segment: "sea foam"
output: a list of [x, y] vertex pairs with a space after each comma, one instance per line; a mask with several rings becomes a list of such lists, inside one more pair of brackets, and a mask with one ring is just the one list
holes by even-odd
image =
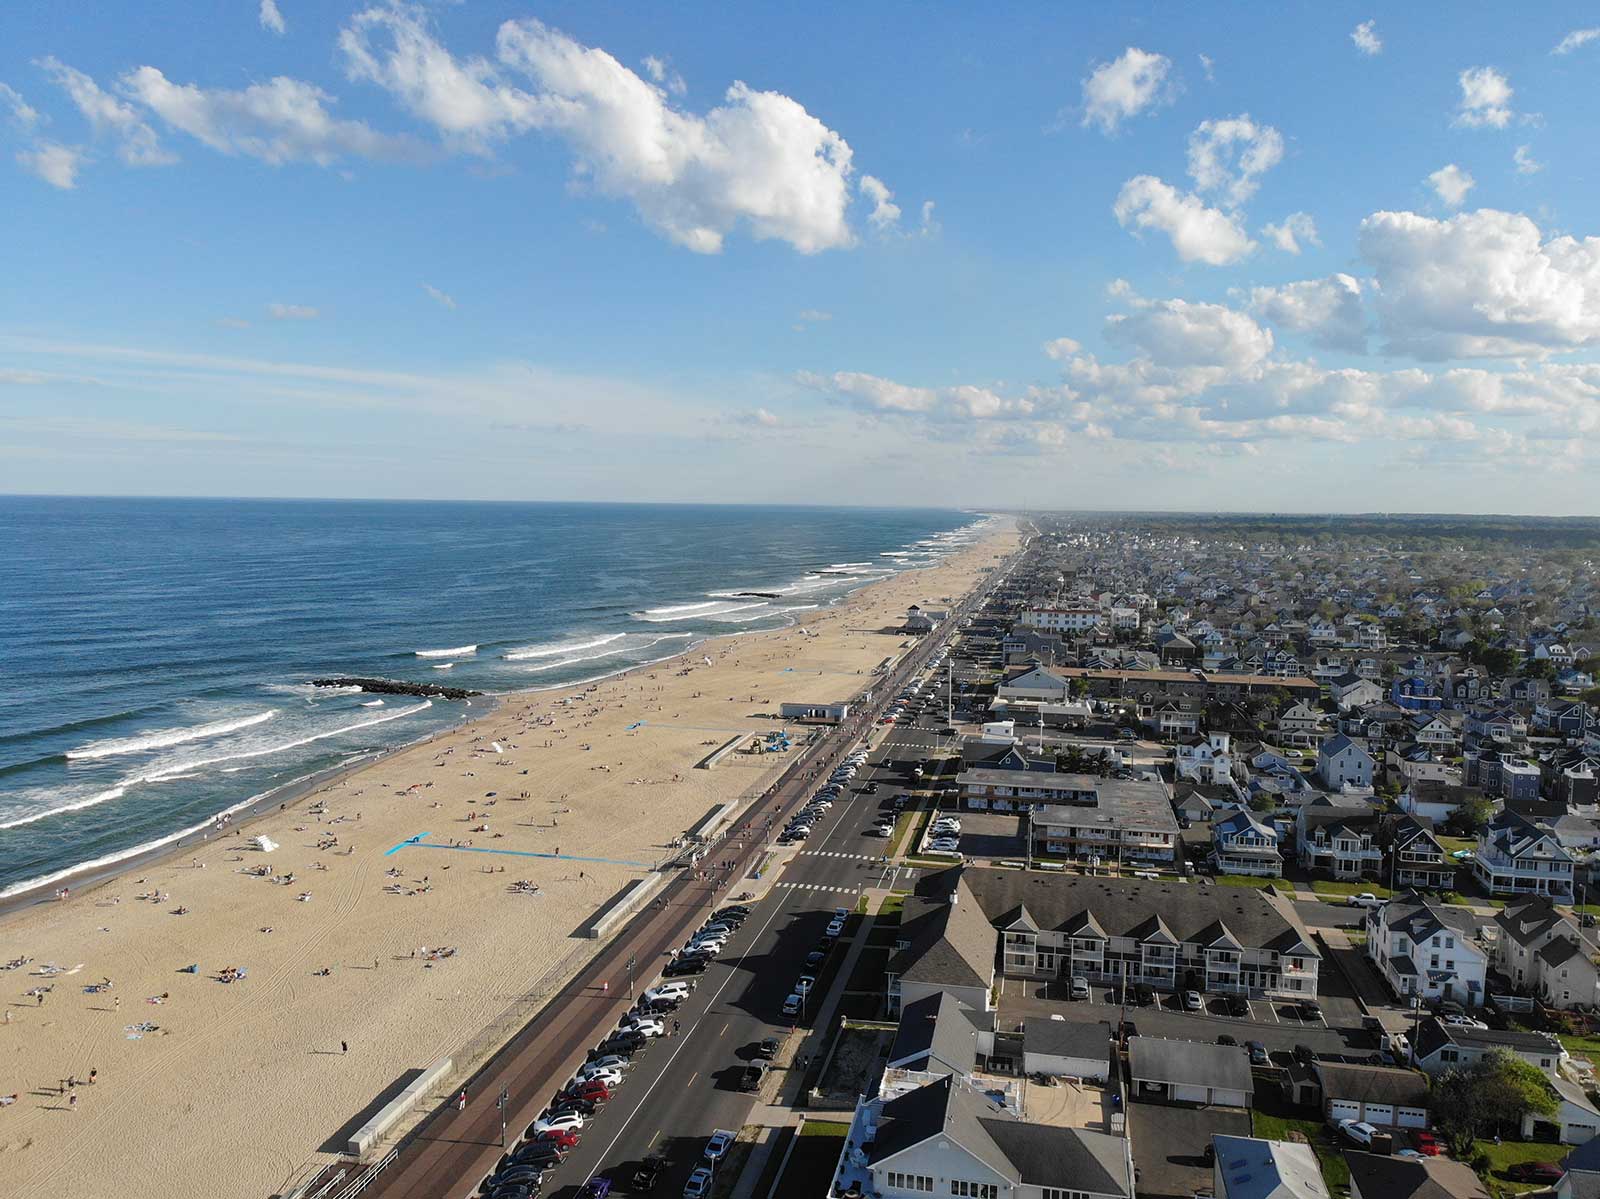
[[169, 747], [191, 741], [220, 735], [260, 724], [273, 718], [277, 711], [273, 709], [246, 717], [183, 728], [165, 730], [131, 738], [93, 743], [66, 753], [68, 760], [90, 760]]

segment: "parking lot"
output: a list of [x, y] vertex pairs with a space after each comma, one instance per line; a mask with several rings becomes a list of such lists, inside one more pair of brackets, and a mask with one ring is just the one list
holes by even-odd
[[969, 859], [976, 858], [993, 860], [1022, 859], [1026, 854], [1026, 818], [1019, 813], [962, 812], [958, 814], [961, 821], [960, 850]]

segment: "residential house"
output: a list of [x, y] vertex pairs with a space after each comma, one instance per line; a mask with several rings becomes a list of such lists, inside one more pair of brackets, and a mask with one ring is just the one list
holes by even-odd
[[1078, 780], [1078, 790], [1064, 795], [1061, 802], [1030, 805], [1028, 835], [1035, 854], [1070, 858], [1089, 863], [1147, 864], [1171, 867], [1177, 863], [1181, 834], [1165, 785], [1159, 782], [1058, 775], [1060, 779]]
[[1600, 957], [1600, 946], [1544, 897], [1511, 903], [1494, 917], [1499, 933], [1495, 943], [1495, 966], [1520, 992], [1537, 996], [1545, 1005], [1563, 1009], [1600, 1004], [1600, 974], [1595, 963]]
[[1477, 1174], [1466, 1164], [1441, 1156], [1411, 1158], [1350, 1150], [1345, 1155], [1350, 1177], [1350, 1199], [1489, 1199], [1489, 1192]]
[[1213, 1151], [1212, 1195], [1217, 1199], [1328, 1199], [1328, 1191], [1315, 1153], [1309, 1144], [1213, 1133], [1211, 1142]]
[[1488, 953], [1477, 944], [1478, 922], [1467, 909], [1430, 903], [1413, 891], [1366, 912], [1366, 955], [1396, 996], [1406, 998], [1418, 996], [1431, 1001], [1453, 1001], [1469, 1006], [1481, 1006], [1485, 1000]]
[[894, 1012], [942, 991], [974, 1011], [985, 1012], [993, 1009], [992, 992], [999, 939], [992, 924], [958, 873], [945, 893], [908, 897], [886, 971], [886, 1003], [889, 1011]]
[[1412, 816], [1406, 814], [1391, 825], [1392, 839], [1389, 849], [1389, 867], [1387, 875], [1391, 888], [1428, 891], [1454, 889], [1458, 865], [1427, 826]]
[[1305, 869], [1325, 872], [1337, 881], [1381, 877], [1383, 855], [1378, 836], [1378, 820], [1371, 805], [1361, 801], [1350, 802], [1345, 796], [1320, 796], [1300, 806], [1296, 813], [1297, 860]]
[[1600, 1132], [1600, 1112], [1589, 1099], [1583, 1088], [1559, 1073], [1549, 1080], [1556, 1094], [1557, 1112], [1551, 1117], [1536, 1116], [1532, 1113], [1525, 1113], [1522, 1123], [1522, 1137], [1527, 1140], [1543, 1139], [1552, 1135], [1563, 1144], [1580, 1145], [1595, 1139]]
[[1393, 681], [1390, 691], [1390, 701], [1405, 711], [1436, 711], [1444, 705], [1439, 686], [1427, 679], [1416, 675], [1408, 675]]
[[1029, 1017], [1023, 1021], [1023, 1061], [1025, 1074], [1107, 1081], [1113, 1064], [1119, 1061], [1111, 1028], [1107, 1021], [1075, 1021], [1041, 1017]]
[[1335, 789], [1346, 787], [1366, 788], [1371, 787], [1375, 762], [1367, 750], [1342, 734], [1337, 734], [1323, 742], [1318, 748], [1317, 773], [1326, 786]]
[[1196, 738], [1181, 742], [1174, 747], [1174, 767], [1176, 777], [1225, 786], [1232, 781], [1233, 759], [1230, 750], [1231, 739], [1228, 733], [1213, 732], [1204, 738]]
[[1252, 1071], [1245, 1048], [1201, 1041], [1173, 1040], [1137, 1035], [1127, 1040], [1131, 1096], [1137, 1100], [1158, 1100], [1202, 1106], [1249, 1107], [1253, 1094]]
[[1281, 877], [1283, 862], [1277, 831], [1262, 823], [1249, 809], [1238, 809], [1228, 816], [1215, 821], [1212, 826], [1213, 847], [1212, 858], [1218, 873], [1273, 877]]
[[1490, 1030], [1443, 1024], [1437, 1018], [1429, 1017], [1421, 1022], [1412, 1047], [1415, 1064], [1430, 1075], [1436, 1075], [1446, 1070], [1469, 1067], [1488, 1055], [1498, 1052], [1511, 1053], [1539, 1069], [1546, 1077], [1553, 1080], [1564, 1050], [1552, 1034], [1514, 1030]]
[[1084, 607], [1066, 608], [1029, 608], [1021, 614], [1020, 623], [1023, 628], [1078, 634], [1090, 632], [1108, 621], [1107, 615], [1096, 608]]
[[1297, 748], [1315, 748], [1327, 734], [1326, 719], [1323, 713], [1306, 701], [1296, 701], [1277, 716], [1276, 729], [1280, 741], [1286, 745]]
[[1492, 896], [1518, 896], [1541, 895], [1568, 903], [1572, 899], [1576, 861], [1572, 853], [1562, 846], [1553, 834], [1530, 819], [1514, 811], [1503, 811], [1480, 832], [1473, 862], [1474, 873], [1481, 886]]
[[1436, 824], [1449, 818], [1465, 803], [1476, 802], [1484, 798], [1483, 792], [1478, 787], [1469, 787], [1457, 782], [1421, 779], [1414, 781], [1399, 797], [1399, 805], [1403, 811]]
[[1125, 1137], [1090, 1129], [1028, 1122], [985, 1096], [975, 1084], [945, 1076], [896, 1098], [864, 1100], [857, 1108], [829, 1194], [846, 1192], [852, 1188], [888, 1199], [922, 1199], [930, 1195], [990, 1199], [1133, 1199], [1134, 1185], [1130, 1143]]
[[1359, 709], [1378, 702], [1384, 698], [1384, 692], [1376, 682], [1355, 672], [1347, 672], [1330, 680], [1328, 686], [1330, 695], [1339, 711], [1344, 712]]

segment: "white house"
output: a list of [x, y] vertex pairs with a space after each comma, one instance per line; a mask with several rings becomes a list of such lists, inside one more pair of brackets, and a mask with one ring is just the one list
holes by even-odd
[[1323, 742], [1318, 748], [1317, 773], [1328, 787], [1338, 789], [1348, 786], [1368, 789], [1372, 784], [1374, 760], [1366, 750], [1343, 734], [1337, 734]]
[[1570, 902], [1574, 884], [1575, 858], [1554, 835], [1516, 812], [1504, 811], [1480, 831], [1473, 866], [1478, 881], [1492, 895], [1542, 895]]
[[1174, 766], [1177, 777], [1218, 785], [1229, 785], [1232, 776], [1233, 760], [1230, 750], [1231, 736], [1223, 732], [1212, 732], [1205, 738], [1182, 742], [1174, 747]]
[[1213, 858], [1219, 873], [1275, 877], [1282, 876], [1283, 861], [1277, 831], [1262, 822], [1249, 810], [1242, 808], [1212, 824]]
[[1411, 893], [1367, 911], [1367, 957], [1397, 996], [1452, 1001], [1475, 1007], [1484, 1003], [1488, 955], [1476, 942], [1478, 929], [1474, 917], [1465, 909], [1432, 904]]
[[1575, 922], [1542, 897], [1512, 902], [1495, 916], [1499, 932], [1495, 945], [1495, 967], [1520, 991], [1538, 996], [1546, 1005], [1563, 1009], [1600, 1003], [1600, 977], [1594, 961], [1600, 954], [1600, 946], [1584, 935]]
[[1108, 621], [1108, 615], [1095, 608], [1082, 607], [1066, 608], [1045, 607], [1028, 609], [1022, 613], [1020, 624], [1026, 628], [1081, 634], [1092, 631]]

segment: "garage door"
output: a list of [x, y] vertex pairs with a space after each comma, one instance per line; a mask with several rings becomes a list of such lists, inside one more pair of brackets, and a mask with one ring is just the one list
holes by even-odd
[[1357, 1101], [1331, 1100], [1329, 1106], [1330, 1119], [1336, 1123], [1342, 1119], [1360, 1119], [1361, 1106]]
[[1402, 1106], [1396, 1109], [1397, 1113], [1397, 1125], [1406, 1128], [1427, 1128], [1428, 1116], [1426, 1109]]
[[1386, 1104], [1374, 1104], [1368, 1103], [1365, 1109], [1365, 1118], [1368, 1122], [1381, 1127], [1391, 1125], [1394, 1121], [1394, 1109], [1392, 1105]]
[[1566, 1144], [1579, 1145], [1584, 1144], [1596, 1136], [1596, 1127], [1591, 1124], [1569, 1123], [1564, 1126], [1562, 1139]]
[[1202, 1104], [1210, 1102], [1210, 1088], [1202, 1086], [1188, 1086], [1174, 1085], [1172, 1093], [1175, 1100], [1182, 1102], [1189, 1102]]

